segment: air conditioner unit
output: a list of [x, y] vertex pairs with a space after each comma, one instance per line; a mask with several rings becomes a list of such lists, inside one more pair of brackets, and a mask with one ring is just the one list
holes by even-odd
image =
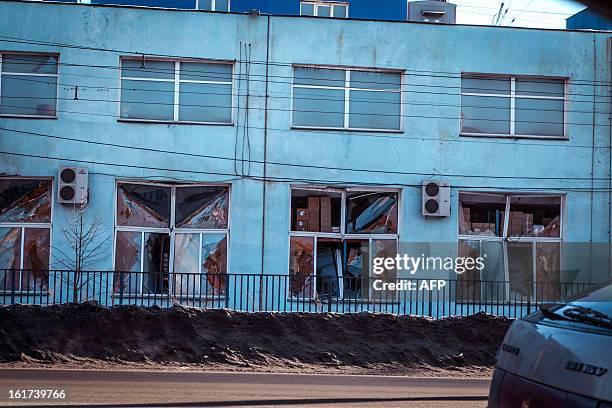
[[86, 204], [88, 200], [88, 171], [86, 168], [74, 167], [60, 167], [58, 177], [58, 202], [64, 204]]
[[422, 183], [422, 215], [426, 217], [446, 217], [450, 215], [450, 185], [448, 182], [440, 181], [424, 180]]

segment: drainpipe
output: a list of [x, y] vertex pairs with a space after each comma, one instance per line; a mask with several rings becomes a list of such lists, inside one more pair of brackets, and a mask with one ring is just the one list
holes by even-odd
[[590, 203], [590, 225], [589, 248], [589, 282], [592, 282], [593, 276], [593, 227], [594, 219], [593, 221], [594, 203], [594, 184], [595, 158], [595, 145], [596, 141], [595, 137], [596, 119], [596, 101], [597, 87], [596, 83], [597, 73], [597, 60], [596, 37], [593, 33], [593, 97], [592, 120], [592, 147], [591, 170], [591, 180]]
[[262, 195], [262, 217], [261, 240], [261, 272], [259, 292], [259, 310], [261, 311], [263, 304], [263, 284], [262, 286], [265, 264], [265, 239], [266, 217], [266, 202], [267, 180], [267, 148], [268, 126], [268, 112], [269, 96], [268, 92], [269, 82], [269, 60], [270, 38], [270, 15], [267, 15], [267, 22], [266, 43], [265, 78], [265, 96], [264, 119], [264, 135], [263, 158], [263, 180], [262, 184], [263, 188]]
[[[609, 161], [608, 198], [608, 246], [607, 250], [608, 262], [607, 262], [609, 278], [612, 278], [612, 261], [611, 257], [612, 245], [612, 104], [610, 104], [608, 110], [608, 124], [609, 134], [608, 157]], [[612, 37], [608, 37], [607, 54], [608, 70], [609, 74], [607, 79], [608, 97], [612, 99]]]

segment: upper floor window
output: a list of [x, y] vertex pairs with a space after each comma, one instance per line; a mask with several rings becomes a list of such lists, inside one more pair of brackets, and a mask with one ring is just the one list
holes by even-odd
[[22, 178], [0, 178], [0, 291], [31, 291], [36, 292], [48, 290], [48, 275], [50, 248], [50, 241], [52, 194], [52, 179], [37, 179], [21, 177]]
[[227, 124], [232, 122], [232, 76], [233, 66], [229, 63], [128, 59], [122, 59], [121, 76], [121, 119], [172, 122], [186, 122]]
[[230, 12], [230, 0], [196, 0], [196, 9], [201, 10], [215, 11]]
[[292, 123], [294, 127], [341, 129], [366, 130], [401, 130], [401, 72], [393, 71], [383, 71], [295, 66], [294, 70], [293, 89], [293, 116]]
[[348, 3], [320, 1], [302, 1], [300, 4], [300, 15], [341, 18], [348, 18]]
[[508, 136], [515, 137], [565, 137], [565, 79], [504, 76], [490, 76], [462, 74], [461, 92], [462, 118], [461, 133], [468, 135]]
[[0, 57], [0, 114], [5, 115], [29, 117], [56, 117], [58, 71], [58, 55], [28, 54], [16, 54], [2, 53]]

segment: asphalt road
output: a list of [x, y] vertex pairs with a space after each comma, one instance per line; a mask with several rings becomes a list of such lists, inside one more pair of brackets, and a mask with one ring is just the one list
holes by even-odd
[[[485, 407], [489, 383], [488, 379], [428, 378], [375, 376], [319, 375], [239, 373], [218, 373], [175, 371], [112, 371], [1, 369], [0, 374], [0, 406], [82, 405], [90, 407], [103, 406], [126, 407], [323, 407]], [[65, 390], [66, 398], [62, 400], [23, 400], [9, 399], [9, 390], [38, 389]]]

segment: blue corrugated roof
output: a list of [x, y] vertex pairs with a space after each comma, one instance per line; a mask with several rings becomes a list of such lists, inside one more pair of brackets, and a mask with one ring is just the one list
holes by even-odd
[[566, 29], [583, 29], [606, 30], [612, 30], [612, 19], [611, 19], [599, 14], [592, 10], [587, 8], [566, 19]]

